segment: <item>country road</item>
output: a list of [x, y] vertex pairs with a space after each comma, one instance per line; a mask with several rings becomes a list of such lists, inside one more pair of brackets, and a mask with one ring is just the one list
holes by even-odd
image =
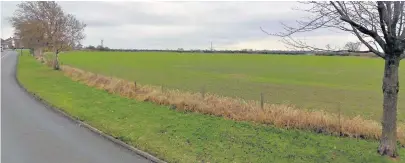
[[14, 75], [15, 68], [17, 61], [17, 53], [13, 51], [3, 51], [1, 57], [1, 153], [1, 162], [4, 163], [138, 163], [151, 162], [146, 159], [91, 132], [85, 128], [81, 127], [64, 117], [48, 109], [43, 105], [32, 98], [19, 87], [15, 80]]

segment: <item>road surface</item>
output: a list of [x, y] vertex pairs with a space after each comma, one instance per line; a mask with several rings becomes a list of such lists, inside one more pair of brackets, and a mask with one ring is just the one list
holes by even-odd
[[85, 128], [81, 127], [64, 117], [48, 109], [25, 93], [17, 84], [14, 77], [14, 73], [17, 60], [17, 53], [12, 51], [3, 51], [1, 57], [1, 153], [1, 162], [4, 163], [141, 163], [150, 162], [142, 157], [107, 140], [96, 134], [91, 132]]

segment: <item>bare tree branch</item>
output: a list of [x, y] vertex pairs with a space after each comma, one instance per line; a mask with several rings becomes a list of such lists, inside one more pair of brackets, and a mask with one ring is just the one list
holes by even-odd
[[403, 31], [404, 23], [405, 16], [404, 14], [405, 6], [404, 8], [405, 3], [403, 0], [400, 5], [403, 6], [400, 11], [399, 22], [400, 20], [398, 28], [398, 32], [397, 36], [400, 36], [402, 31]]
[[295, 50], [308, 50], [313, 51], [326, 52], [337, 51], [341, 49], [335, 48], [337, 47], [333, 48], [329, 47], [330, 48], [322, 48], [316, 47], [312, 45], [308, 45], [305, 41], [301, 41], [297, 39], [295, 39], [290, 36], [291, 37], [283, 37], [281, 41], [282, 42], [288, 46], [288, 48], [291, 48]]
[[399, 20], [400, 16], [401, 15], [403, 11], [403, 7], [401, 7], [401, 4], [404, 2], [397, 1], [395, 2], [394, 3], [394, 9], [393, 20], [391, 25], [391, 29], [394, 31], [392, 32], [395, 36], [396, 32], [396, 27]]
[[332, 0], [331, 2], [330, 2], [337, 11], [341, 16], [345, 15], [345, 14], [340, 8], [339, 10], [339, 6], [338, 8]]
[[386, 11], [386, 9], [383, 3], [381, 2], [377, 2], [378, 6], [378, 11], [381, 16], [380, 15], [379, 23], [382, 30], [382, 32], [386, 41], [387, 40], [389, 39], [387, 32], [386, 26], [384, 22], [385, 20], [386, 22], [388, 18], [385, 18], [387, 14], [385, 11]]
[[[36, 2], [24, 2], [19, 4], [15, 14], [10, 20], [18, 35], [27, 45], [35, 47], [43, 47], [52, 49], [56, 51], [69, 48], [74, 44], [84, 38], [83, 30], [87, 26], [83, 23], [78, 21], [73, 15], [69, 14], [65, 14], [60, 6], [56, 2], [50, 1], [40, 1]], [[32, 40], [38, 40], [38, 45], [34, 45], [28, 42]], [[39, 28], [34, 32], [31, 28], [32, 24]]]
[[[297, 40], [293, 41], [292, 35], [296, 33], [312, 31], [323, 28], [334, 28], [350, 32], [355, 36], [372, 52], [379, 56], [384, 56], [387, 49], [387, 41], [391, 41], [402, 38], [401, 36], [405, 37], [403, 30], [405, 21], [404, 14], [400, 11], [404, 11], [404, 3], [402, 2], [389, 3], [381, 2], [337, 2], [334, 1], [330, 2], [305, 2], [305, 4], [310, 4], [314, 6], [309, 9], [303, 10], [314, 15], [315, 16], [310, 17], [308, 21], [297, 21], [299, 26], [296, 28], [283, 24], [286, 33], [282, 33], [274, 34], [267, 32], [261, 27], [259, 28], [266, 34], [274, 36], [287, 37], [285, 42], [294, 43], [299, 43], [300, 48], [306, 47], [309, 49], [316, 49], [320, 50], [323, 48], [315, 47], [309, 48], [307, 44]], [[374, 42], [368, 42], [367, 37], [373, 38]], [[399, 30], [393, 30], [394, 25], [391, 25], [396, 22], [395, 27]], [[399, 35], [399, 31], [401, 31], [400, 37], [394, 35]], [[390, 31], [395, 31], [395, 33], [390, 33]], [[387, 10], [390, 6], [390, 11]], [[387, 14], [393, 14], [390, 16]]]
[[[373, 19], [370, 14], [370, 12], [367, 12], [370, 18], [370, 20], [369, 20], [362, 16], [362, 12], [359, 10], [362, 8], [366, 8], [360, 3], [354, 2], [350, 2], [352, 5], [357, 15], [359, 15], [360, 18], [372, 27], [372, 29], [370, 30], [377, 31], [377, 29], [373, 21], [372, 21]], [[359, 7], [356, 7], [357, 6]]]
[[[347, 14], [342, 11], [342, 9], [340, 9], [336, 6], [334, 2], [330, 2], [335, 8], [339, 13], [341, 16], [341, 20], [342, 20], [348, 23], [355, 29], [358, 29], [354, 31], [357, 37], [359, 38], [359, 36], [357, 30], [361, 32], [370, 36], [376, 40], [384, 50], [385, 44], [384, 40], [378, 35], [376, 31], [373, 31], [366, 28], [356, 23], [349, 18]], [[362, 42], [368, 47], [371, 51], [376, 51], [375, 49], [370, 49], [370, 48], [372, 46], [367, 46], [368, 45], [370, 45], [363, 40]], [[338, 2], [339, 5], [342, 6], [341, 3]]]
[[[381, 53], [381, 51], [380, 51], [378, 43], [377, 44], [375, 40], [373, 40], [368, 43], [370, 44], [371, 42], [374, 46], [376, 50], [377, 51]], [[372, 51], [371, 50], [371, 52], [372, 52]]]
[[385, 55], [372, 47], [369, 43], [364, 40], [356, 29], [353, 29], [355, 34], [360, 41], [372, 52], [376, 54], [378, 56], [382, 58], [386, 57], [385, 56]]
[[405, 24], [403, 29], [402, 32], [402, 33], [398, 38], [401, 40], [405, 40]]

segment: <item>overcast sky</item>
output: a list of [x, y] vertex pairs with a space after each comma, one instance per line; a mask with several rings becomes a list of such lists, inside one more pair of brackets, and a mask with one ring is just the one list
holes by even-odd
[[[269, 36], [261, 31], [260, 27], [271, 33], [283, 31], [280, 22], [291, 24], [305, 16], [305, 13], [294, 9], [303, 6], [296, 2], [208, 2], [146, 2], [124, 1], [116, 2], [112, 1], [96, 2], [66, 2], [58, 2], [66, 12], [73, 14], [80, 20], [85, 22], [87, 26], [85, 30], [86, 37], [82, 42], [83, 45], [99, 45], [102, 38], [104, 41], [104, 45], [113, 48], [122, 48], [175, 49], [179, 48], [190, 49], [198, 48], [201, 49], [209, 49], [212, 40], [214, 49], [243, 49], [248, 48], [256, 49], [285, 50], [286, 46], [280, 42], [280, 38]], [[341, 47], [348, 41], [357, 41], [354, 37], [347, 33], [327, 30], [316, 32], [306, 33], [296, 36], [307, 40], [308, 44], [323, 48], [328, 44]], [[16, 6], [19, 2], [7, 2], [1, 1], [1, 38], [7, 38], [12, 36], [13, 30], [7, 19], [14, 13]]]

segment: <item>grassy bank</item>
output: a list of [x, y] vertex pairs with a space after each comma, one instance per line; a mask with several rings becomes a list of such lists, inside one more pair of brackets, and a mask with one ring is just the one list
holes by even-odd
[[[104, 91], [89, 87], [71, 80], [60, 72], [54, 71], [42, 65], [29, 56], [23, 56], [19, 58], [18, 71], [18, 78], [27, 89], [33, 92], [72, 115], [77, 117], [99, 129], [123, 140], [134, 146], [151, 153], [170, 162], [283, 162], [390, 162], [386, 159], [375, 154], [378, 142], [328, 136], [294, 130], [286, 130], [245, 122], [237, 122], [217, 117], [203, 115], [195, 113], [178, 112], [171, 109], [150, 103], [140, 102], [110, 94]], [[400, 155], [404, 156], [405, 152], [401, 148]]]
[[[381, 133], [381, 126], [377, 121], [361, 119], [361, 117], [349, 118], [342, 116], [320, 111], [307, 111], [286, 105], [263, 104], [262, 108], [257, 101], [249, 101], [210, 94], [205, 94], [204, 97], [199, 93], [184, 92], [176, 90], [164, 89], [157, 87], [146, 85], [135, 84], [134, 82], [93, 73], [64, 65], [62, 68], [63, 73], [72, 79], [91, 87], [101, 89], [113, 94], [141, 101], [148, 101], [153, 103], [172, 107], [179, 111], [188, 111], [201, 113], [211, 115], [219, 116], [238, 121], [247, 121], [273, 125], [280, 128], [293, 129], [302, 129], [306, 131], [311, 131], [319, 133], [325, 133], [338, 136], [379, 140]], [[397, 133], [398, 141], [405, 146], [405, 132], [404, 134], [405, 124], [398, 124]]]
[[[341, 57], [307, 56], [263, 55], [198, 54], [163, 53], [149, 52], [74, 52], [64, 54], [59, 57], [63, 63], [89, 71], [109, 76], [113, 76], [144, 84], [148, 84], [195, 92], [200, 92], [204, 85], [206, 91], [221, 95], [256, 100], [260, 100], [260, 93], [263, 92], [265, 101], [271, 104], [293, 104], [302, 109], [308, 109], [325, 110], [336, 114], [339, 108], [344, 115], [351, 116], [361, 115], [367, 119], [380, 120], [382, 112], [382, 99], [381, 86], [383, 70], [383, 60], [376, 58]], [[405, 100], [402, 100], [402, 93], [405, 92], [405, 87], [400, 87], [400, 93], [398, 115], [398, 120], [405, 123]], [[400, 71], [400, 83], [405, 83], [405, 71]]]

